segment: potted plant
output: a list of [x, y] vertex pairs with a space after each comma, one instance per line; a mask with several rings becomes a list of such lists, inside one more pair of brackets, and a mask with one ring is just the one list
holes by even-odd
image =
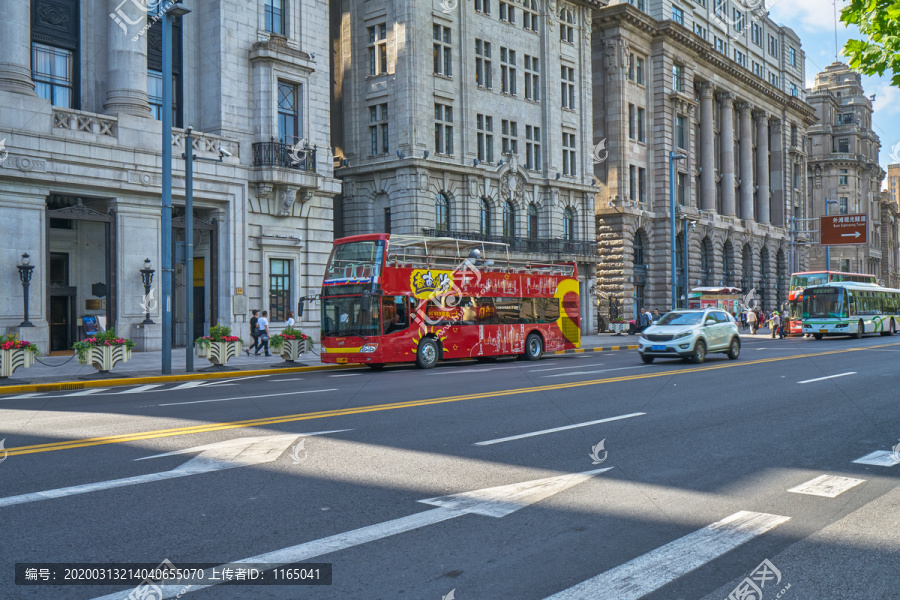
[[207, 358], [214, 366], [224, 366], [230, 358], [237, 356], [241, 352], [243, 342], [241, 338], [231, 335], [231, 330], [228, 326], [217, 325], [210, 328], [209, 335], [201, 337], [195, 340], [196, 350], [198, 357]]
[[11, 376], [16, 369], [20, 367], [28, 368], [33, 365], [35, 357], [39, 355], [39, 351], [36, 345], [27, 341], [18, 340], [17, 335], [11, 334], [0, 337], [0, 379], [5, 379]]
[[628, 327], [628, 323], [623, 318], [619, 318], [612, 321], [611, 326], [612, 331], [617, 335], [621, 335]]
[[283, 330], [279, 333], [272, 336], [269, 343], [272, 350], [281, 354], [282, 358], [287, 362], [294, 362], [301, 354], [312, 351], [312, 339], [299, 330], [289, 327]]
[[113, 328], [75, 343], [73, 347], [81, 365], [89, 363], [101, 373], [107, 373], [119, 362], [124, 362], [130, 359], [132, 350], [136, 344], [131, 340], [118, 337]]

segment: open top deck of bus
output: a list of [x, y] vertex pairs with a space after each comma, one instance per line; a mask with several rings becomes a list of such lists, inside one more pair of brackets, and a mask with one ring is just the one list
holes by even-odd
[[841, 282], [830, 282], [808, 287], [803, 291], [824, 288], [843, 288], [850, 291], [871, 292], [887, 292], [896, 294], [900, 294], [900, 289], [886, 288], [877, 284], [845, 281]]

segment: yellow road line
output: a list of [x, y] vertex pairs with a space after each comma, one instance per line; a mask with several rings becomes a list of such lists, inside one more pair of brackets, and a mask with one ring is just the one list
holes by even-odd
[[731, 362], [688, 369], [640, 374], [504, 390], [366, 406], [342, 409], [219, 423], [211, 423], [193, 426], [57, 442], [10, 448], [6, 451], [11, 456], [119, 443], [250, 427], [258, 427], [276, 424], [408, 408], [463, 401], [559, 390], [598, 385], [663, 377], [791, 360], [870, 350], [899, 345], [899, 343], [859, 348], [854, 348], [738, 362]]

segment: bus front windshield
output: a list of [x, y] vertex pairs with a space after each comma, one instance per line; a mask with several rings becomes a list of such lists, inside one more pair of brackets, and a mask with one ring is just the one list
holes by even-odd
[[791, 291], [825, 284], [829, 282], [829, 277], [827, 273], [812, 273], [814, 274], [800, 275], [793, 275], [790, 288]]
[[370, 298], [370, 310], [363, 310], [363, 295], [354, 295], [352, 296], [322, 297], [322, 337], [349, 336], [376, 336], [380, 334], [380, 314], [377, 298]]
[[372, 240], [346, 243], [335, 246], [327, 266], [325, 277], [325, 282], [338, 282], [349, 279], [369, 279], [379, 275], [384, 249], [384, 242], [380, 240]]
[[824, 288], [817, 290], [808, 290], [804, 293], [803, 308], [803, 318], [848, 318], [847, 305], [845, 301], [845, 291], [840, 288]]

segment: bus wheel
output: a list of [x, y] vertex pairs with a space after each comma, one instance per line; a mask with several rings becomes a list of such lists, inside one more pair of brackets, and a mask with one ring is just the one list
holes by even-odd
[[891, 319], [887, 330], [880, 332], [882, 336], [890, 336], [894, 335], [895, 327], [895, 325], [893, 319]]
[[817, 334], [813, 334], [814, 339], [816, 340], [820, 340], [823, 338], [823, 334], [819, 333], [815, 333]]
[[858, 323], [856, 332], [851, 336], [858, 340], [862, 338], [863, 336], [864, 329], [864, 325], [862, 320], [861, 319]]
[[439, 351], [436, 341], [432, 338], [423, 338], [419, 344], [416, 357], [417, 366], [423, 369], [428, 369], [432, 368], [437, 364], [439, 356]]
[[541, 359], [543, 352], [543, 343], [541, 337], [535, 333], [531, 333], [526, 337], [525, 352], [524, 356], [526, 360], [532, 361], [536, 361]]

